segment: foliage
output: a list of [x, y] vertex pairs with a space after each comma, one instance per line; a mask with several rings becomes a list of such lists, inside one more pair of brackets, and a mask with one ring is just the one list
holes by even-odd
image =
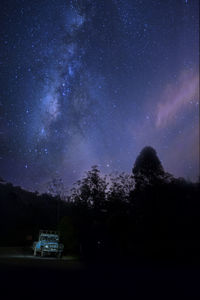
[[57, 195], [60, 199], [64, 200], [65, 199], [65, 195], [66, 191], [65, 192], [64, 184], [62, 178], [61, 178], [57, 176], [57, 177], [52, 178], [46, 185], [47, 187], [47, 192], [53, 196], [53, 197], [57, 197]]
[[87, 172], [85, 177], [81, 180], [76, 183], [76, 187], [72, 190], [71, 198], [72, 202], [77, 202], [82, 203], [88, 206], [89, 207], [99, 208], [103, 207], [106, 197], [106, 190], [107, 186], [106, 179], [100, 176], [100, 172], [97, 166], [92, 166], [91, 170]]
[[152, 147], [148, 146], [143, 148], [136, 160], [132, 171], [133, 173], [137, 188], [141, 188], [145, 186], [146, 185], [150, 185], [154, 184], [158, 181], [163, 179], [165, 173], [161, 163], [158, 157], [156, 152]]
[[77, 229], [72, 217], [68, 216], [66, 216], [62, 218], [58, 226], [58, 229], [60, 233], [61, 242], [64, 244], [64, 249], [65, 253], [70, 254], [77, 253], [79, 249], [79, 247], [78, 234]]
[[[39, 229], [59, 229], [61, 233], [61, 238], [65, 246], [66, 254], [79, 253], [86, 257], [106, 255], [128, 255], [132, 256], [149, 255], [175, 255], [175, 253], [185, 253], [189, 256], [198, 252], [200, 247], [199, 229], [200, 225], [200, 207], [199, 196], [200, 186], [199, 181], [195, 183], [189, 182], [182, 178], [176, 178], [165, 172], [155, 150], [150, 147], [145, 147], [141, 152], [135, 162], [132, 175], [126, 174], [112, 174], [106, 177], [101, 176], [98, 166], [93, 166], [85, 175], [85, 177], [77, 182], [65, 201], [60, 199], [61, 192], [64, 188], [60, 179], [51, 183], [48, 194], [39, 194], [26, 191], [2, 180], [0, 182], [0, 243], [4, 246], [14, 246], [29, 245], [25, 237], [32, 236], [36, 241]], [[59, 221], [58, 218], [58, 200], [59, 202]]]

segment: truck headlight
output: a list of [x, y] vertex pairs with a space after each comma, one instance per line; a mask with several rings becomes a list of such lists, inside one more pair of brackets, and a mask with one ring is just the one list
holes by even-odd
[[47, 245], [43, 246], [46, 248], [49, 248], [49, 246]]

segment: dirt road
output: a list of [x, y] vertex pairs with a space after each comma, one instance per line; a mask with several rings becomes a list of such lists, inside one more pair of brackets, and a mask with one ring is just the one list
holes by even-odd
[[199, 288], [200, 276], [199, 267], [189, 266], [174, 266], [146, 264], [133, 264], [114, 262], [110, 263], [98, 262], [88, 263], [72, 260], [68, 257], [60, 260], [46, 257], [45, 258], [35, 257], [27, 253], [18, 253], [14, 253], [5, 255], [0, 254], [0, 276], [1, 292], [6, 296], [2, 299], [59, 299], [113, 299], [117, 298], [126, 299], [149, 299], [153, 297], [155, 299], [179, 299], [183, 298], [192, 299], [200, 299], [200, 293]]

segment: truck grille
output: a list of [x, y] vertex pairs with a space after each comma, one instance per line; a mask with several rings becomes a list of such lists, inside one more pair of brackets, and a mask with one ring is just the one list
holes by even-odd
[[56, 244], [52, 244], [54, 245], [49, 245], [50, 249], [55, 250], [59, 249], [58, 248], [58, 245]]

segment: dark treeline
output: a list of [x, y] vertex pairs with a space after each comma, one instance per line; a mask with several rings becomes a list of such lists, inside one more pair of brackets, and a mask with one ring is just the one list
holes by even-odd
[[131, 176], [124, 173], [102, 177], [97, 166], [93, 166], [83, 179], [77, 182], [69, 194], [63, 200], [61, 181], [52, 180], [51, 194], [39, 194], [26, 191], [2, 180], [0, 184], [0, 246], [27, 246], [32, 244], [33, 240], [37, 240], [39, 229], [58, 229], [61, 234], [61, 239], [65, 246], [65, 254], [76, 254], [85, 257], [148, 257], [198, 257], [200, 250], [200, 219], [199, 182], [193, 183], [181, 178], [175, 178], [170, 174], [165, 172], [155, 150], [150, 147], [145, 147], [138, 156], [133, 167]]

